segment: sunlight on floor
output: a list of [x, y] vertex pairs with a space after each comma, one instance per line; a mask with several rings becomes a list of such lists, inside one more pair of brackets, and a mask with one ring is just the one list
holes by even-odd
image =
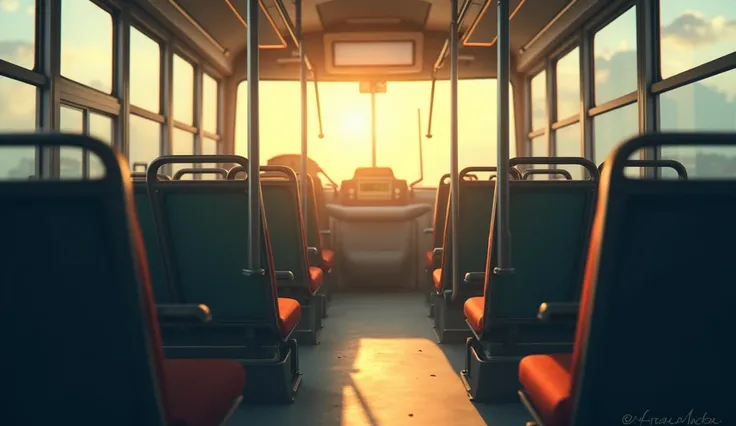
[[[415, 338], [373, 339], [360, 339], [358, 351], [348, 385], [342, 388], [342, 426], [375, 425], [386, 426], [415, 424], [420, 425], [450, 425], [462, 418], [463, 425], [486, 425], [484, 421], [465, 395], [461, 381], [442, 351], [435, 343], [427, 339]], [[437, 402], [431, 405], [428, 401]]]

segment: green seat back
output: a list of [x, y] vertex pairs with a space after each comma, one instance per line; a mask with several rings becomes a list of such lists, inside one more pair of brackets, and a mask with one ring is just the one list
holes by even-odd
[[437, 189], [435, 201], [435, 207], [433, 217], [433, 248], [443, 247], [445, 224], [447, 218], [450, 189], [449, 183], [445, 182], [445, 176], [443, 176]]
[[[158, 183], [156, 192], [158, 205], [155, 211], [163, 217], [163, 236], [168, 243], [166, 248], [173, 276], [184, 299], [182, 303], [202, 303], [210, 308], [214, 323], [231, 322], [246, 322], [274, 326], [276, 319], [275, 291], [270, 274], [260, 275], [247, 275], [246, 271], [249, 252], [249, 214], [247, 181], [173, 181]], [[268, 253], [268, 241], [265, 236], [266, 225], [264, 220], [262, 240], [261, 268], [272, 269]]]
[[307, 260], [304, 231], [300, 214], [299, 198], [297, 182], [280, 178], [276, 179], [265, 179], [261, 180], [266, 220], [268, 224], [273, 258], [275, 269], [279, 271], [291, 271], [296, 279], [293, 283], [289, 283], [289, 287], [302, 284], [308, 289], [309, 281], [307, 266]]
[[[487, 258], [488, 239], [495, 187], [495, 181], [472, 181], [464, 180], [460, 182], [459, 225], [457, 231], [453, 230], [450, 218], [451, 208], [451, 201], [447, 204], [443, 256], [443, 286], [448, 286], [442, 290], [450, 290], [452, 281], [452, 274], [457, 275], [460, 285], [461, 302], [468, 296], [478, 295], [482, 293], [482, 284], [467, 284], [463, 282], [465, 274], [469, 272], [481, 272], [485, 270]], [[452, 236], [453, 232], [458, 232], [458, 244], [459, 270], [452, 271]]]
[[[515, 272], [509, 275], [490, 275], [487, 291], [488, 323], [496, 319], [502, 320], [515, 319], [535, 319], [542, 302], [575, 302], [579, 299], [588, 242], [592, 220], [597, 182], [591, 181], [510, 181], [510, 230], [512, 238], [512, 265]], [[493, 237], [490, 242], [494, 255], [496, 251]], [[493, 256], [490, 267], [496, 267], [496, 260]]]
[[150, 278], [155, 301], [160, 304], [170, 303], [174, 303], [174, 296], [169, 289], [166, 278], [164, 265], [161, 255], [152, 207], [148, 194], [145, 182], [134, 182], [134, 201], [136, 208], [138, 220], [144, 243], [146, 252]]
[[306, 243], [307, 247], [314, 247], [321, 250], [320, 228], [319, 221], [319, 214], [317, 207], [315, 188], [313, 179], [310, 175], [307, 181], [307, 189], [303, 194], [307, 198], [306, 202], [308, 207], [307, 210], [307, 221], [305, 225]]

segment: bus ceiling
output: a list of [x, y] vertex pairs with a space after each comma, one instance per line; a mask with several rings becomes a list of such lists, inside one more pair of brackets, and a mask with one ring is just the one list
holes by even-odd
[[[447, 0], [303, 0], [301, 5], [306, 61], [310, 80], [331, 81], [358, 81], [377, 78], [388, 81], [449, 79], [449, 68], [446, 64], [449, 52], [448, 25], [451, 1]], [[172, 9], [177, 13], [163, 13], [173, 26], [182, 27], [181, 20], [187, 21], [196, 34], [188, 37], [216, 63], [226, 62], [230, 72], [235, 77], [246, 78], [245, 2], [233, 0], [206, 2], [199, 0], [135, 0], [164, 12]], [[528, 67], [548, 52], [557, 40], [597, 11], [611, 0], [510, 0], [510, 45], [512, 60], [512, 72], [529, 72]], [[295, 3], [291, 0], [260, 0], [259, 34], [260, 58], [260, 79], [265, 80], [299, 80], [299, 58]], [[493, 0], [458, 0], [458, 25], [460, 37], [459, 79], [496, 77], [496, 64], [497, 2]]]

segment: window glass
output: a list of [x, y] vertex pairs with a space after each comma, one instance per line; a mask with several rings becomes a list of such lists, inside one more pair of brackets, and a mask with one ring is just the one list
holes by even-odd
[[[736, 132], [736, 69], [690, 84], [660, 95], [660, 124], [662, 131], [713, 131]], [[713, 178], [736, 177], [736, 147], [700, 147], [694, 144], [693, 146], [671, 147], [662, 147], [662, 157], [679, 161], [686, 167], [689, 177]], [[676, 176], [675, 171], [663, 170], [663, 176], [670, 177]]]
[[216, 140], [204, 137], [206, 138], [202, 138], [202, 145], [201, 150], [202, 155], [214, 155], [218, 154], [218, 143]]
[[[175, 128], [173, 134], [171, 152], [172, 155], [192, 155], [194, 152], [194, 135], [186, 131]], [[192, 164], [172, 164], [172, 178], [178, 170], [192, 167]], [[184, 179], [191, 179], [193, 175], [186, 175]]]
[[633, 7], [596, 33], [594, 37], [595, 97], [595, 104], [599, 105], [632, 92], [636, 90], [637, 82], [636, 31], [636, 8]]
[[580, 89], [580, 57], [579, 49], [577, 47], [557, 61], [556, 72], [557, 102], [557, 121], [579, 114], [581, 102]]
[[549, 157], [549, 147], [546, 135], [541, 135], [536, 137], [531, 140], [531, 155], [535, 157]]
[[703, 0], [696, 2], [681, 0], [660, 1], [661, 70], [662, 77], [666, 78], [708, 62], [736, 51], [736, 2], [719, 0]]
[[638, 134], [638, 105], [635, 103], [605, 113], [594, 117], [594, 163], [598, 166], [605, 161], [612, 150], [627, 139]]
[[[36, 130], [36, 107], [37, 91], [36, 87], [0, 75], [0, 132], [27, 132]], [[2, 147], [0, 151], [0, 179], [26, 179], [30, 176], [35, 174], [35, 148]]]
[[[530, 142], [530, 148], [531, 152], [530, 155], [534, 157], [549, 157], [549, 146], [547, 136], [543, 134], [534, 138]], [[521, 170], [539, 168], [547, 168], [547, 166], [541, 165], [533, 166], [535, 165], [530, 165], [526, 166], [519, 166], [518, 168]], [[547, 180], [549, 176], [541, 175], [535, 175], [527, 179], [534, 180]]]
[[136, 163], [145, 164], [147, 168], [154, 159], [158, 158], [161, 154], [160, 148], [161, 144], [161, 124], [135, 115], [130, 115], [129, 120], [129, 159], [131, 167], [131, 171], [143, 171], [143, 166], [136, 166]]
[[[436, 186], [441, 176], [449, 171], [449, 81], [437, 81], [431, 139], [426, 139], [428, 111], [431, 81], [388, 82], [388, 93], [376, 95], [377, 165], [392, 167], [397, 178], [412, 181], [419, 177], [419, 133], [423, 136], [424, 186]], [[314, 91], [308, 91], [308, 154], [337, 182], [352, 178], [355, 168], [371, 166], [371, 114], [370, 95], [359, 94], [358, 82], [331, 82], [319, 84], [325, 138], [317, 138], [319, 132]], [[459, 165], [461, 169], [471, 165], [496, 165], [496, 80], [464, 80], [459, 83]], [[298, 82], [265, 81], [260, 83], [261, 106], [260, 122], [261, 157], [263, 162], [276, 155], [300, 152], [300, 107]], [[247, 156], [247, 84], [241, 83], [238, 90], [236, 141], [236, 154]], [[510, 118], [510, 157], [516, 156], [513, 113]], [[421, 110], [422, 127], [420, 133], [417, 122], [417, 108]]]
[[[576, 123], [557, 130], [555, 139], [556, 145], [556, 157], [583, 157], [580, 123]], [[573, 165], [566, 165], [564, 166], [549, 166], [553, 168], [558, 167], [569, 171], [573, 179], [578, 180], [583, 179], [585, 175], [582, 167]]]
[[173, 62], [173, 111], [174, 119], [179, 122], [191, 125], [193, 124], [194, 92], [194, 68], [189, 62], [177, 55], [174, 55]]
[[0, 0], [0, 35], [0, 59], [4, 60], [28, 69], [33, 69], [35, 64], [35, 29], [36, 9], [35, 0]]
[[532, 128], [529, 130], [537, 130], [545, 127], [547, 115], [546, 104], [546, 71], [542, 71], [532, 78], [530, 85], [531, 91], [531, 112]]
[[[83, 177], [83, 152], [81, 148], [68, 147], [64, 147], [60, 149], [60, 177], [75, 179]], [[62, 105], [60, 108], [60, 131], [66, 133], [85, 134], [84, 127], [83, 111], [78, 109]]]
[[106, 93], [112, 93], [113, 39], [113, 27], [112, 16], [107, 12], [88, 0], [61, 1], [61, 74], [65, 77]]
[[207, 74], [203, 74], [203, 103], [202, 107], [203, 111], [203, 117], [202, 126], [203, 130], [213, 133], [218, 133], [218, 82]]
[[[111, 145], [112, 145], [113, 135], [112, 136], [113, 126], [112, 118], [107, 116], [92, 112], [89, 113], [89, 135]], [[99, 158], [91, 153], [88, 153], [89, 174], [90, 178], [100, 178], [104, 176], [105, 169]]]
[[160, 113], [160, 76], [161, 68], [160, 45], [155, 41], [147, 36], [136, 28], [131, 26], [130, 37], [130, 102], [134, 105], [152, 112]]

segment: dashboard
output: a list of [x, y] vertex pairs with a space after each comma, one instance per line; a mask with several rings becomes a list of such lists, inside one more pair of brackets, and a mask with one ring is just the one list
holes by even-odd
[[402, 180], [396, 179], [391, 168], [385, 167], [373, 167], [369, 168], [357, 168], [352, 179], [343, 181], [340, 190], [340, 197], [343, 205], [352, 206], [388, 206], [403, 205], [407, 203], [408, 199], [408, 186], [406, 180]]

